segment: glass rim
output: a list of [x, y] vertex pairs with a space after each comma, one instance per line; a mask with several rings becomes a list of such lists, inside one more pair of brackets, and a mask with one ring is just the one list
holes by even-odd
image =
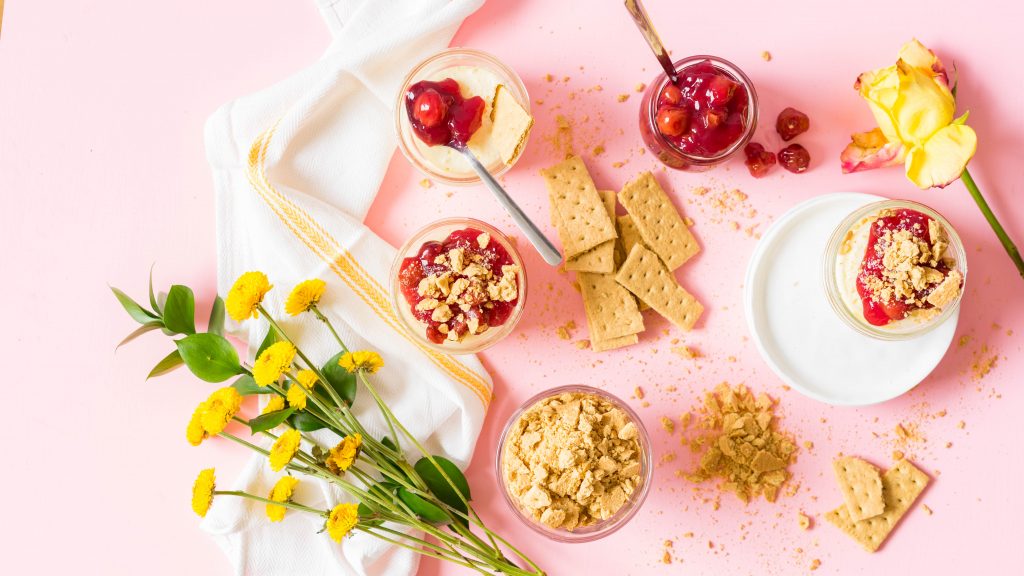
[[[580, 384], [570, 384], [548, 389], [533, 395], [521, 404], [508, 418], [499, 437], [495, 462], [495, 471], [499, 487], [507, 506], [520, 521], [536, 532], [552, 540], [565, 543], [581, 543], [595, 541], [616, 532], [628, 523], [640, 510], [648, 495], [653, 477], [653, 449], [649, 434], [638, 413], [624, 401], [613, 393], [591, 386]], [[625, 412], [638, 430], [637, 440], [641, 453], [641, 484], [629, 497], [627, 501], [615, 514], [604, 520], [575, 531], [571, 531], [549, 528], [535, 521], [524, 513], [510, 495], [503, 470], [506, 439], [513, 426], [525, 412], [541, 401], [568, 392], [580, 392], [600, 397]]]
[[[514, 329], [522, 317], [527, 297], [527, 273], [521, 255], [508, 236], [490, 224], [477, 219], [466, 217], [450, 217], [430, 222], [418, 230], [397, 250], [389, 275], [391, 303], [395, 313], [408, 331], [412, 333], [416, 341], [434, 350], [454, 355], [477, 353], [489, 348], [509, 335]], [[490, 234], [492, 240], [498, 241], [519, 268], [518, 277], [518, 300], [509, 318], [501, 326], [490, 328], [483, 333], [460, 342], [436, 344], [427, 338], [424, 331], [427, 325], [412, 317], [408, 304], [401, 292], [398, 279], [403, 260], [423, 242], [434, 239], [430, 234], [449, 226], [454, 228], [473, 227]]]
[[659, 72], [652, 84], [653, 89], [652, 96], [647, 103], [646, 119], [657, 142], [694, 165], [718, 164], [731, 156], [748, 143], [755, 133], [758, 116], [758, 97], [752, 81], [737, 65], [723, 58], [710, 55], [693, 55], [673, 61], [673, 66], [677, 72], [688, 65], [707, 60], [717, 65], [732, 76], [746, 88], [748, 96], [747, 124], [741, 136], [730, 146], [714, 156], [700, 156], [687, 153], [679, 148], [656, 129], [657, 102], [658, 96], [670, 80], [664, 71]]
[[[823, 254], [822, 277], [827, 299], [832, 309], [843, 322], [861, 334], [877, 339], [890, 341], [907, 340], [921, 336], [935, 329], [944, 323], [958, 311], [963, 297], [966, 292], [968, 269], [966, 253], [961, 240], [956, 230], [948, 220], [931, 207], [915, 201], [899, 199], [873, 201], [851, 212], [834, 229]], [[858, 222], [870, 214], [888, 208], [907, 207], [920, 212], [939, 222], [944, 228], [949, 239], [949, 247], [955, 259], [955, 269], [963, 276], [961, 289], [953, 303], [943, 308], [939, 315], [919, 323], [918, 328], [904, 331], [895, 331], [872, 325], [865, 320], [862, 313], [858, 315], [848, 307], [840, 289], [836, 272], [839, 250], [847, 235]]]
[[[530, 114], [530, 98], [524, 83], [516, 72], [492, 54], [476, 49], [457, 47], [449, 47], [430, 56], [415, 65], [404, 77], [397, 94], [395, 104], [395, 131], [398, 141], [398, 147], [409, 163], [426, 176], [449, 185], [460, 186], [473, 185], [481, 182], [480, 177], [475, 174], [464, 176], [455, 176], [436, 170], [423, 160], [415, 149], [415, 142], [410, 139], [417, 137], [408, 128], [408, 122], [405, 118], [405, 95], [408, 88], [428, 66], [444, 58], [463, 56], [477, 59], [483, 62], [504, 80], [510, 81], [507, 86], [521, 106]], [[519, 154], [508, 164], [503, 163], [491, 172], [493, 176], [498, 177], [512, 168], [524, 154], [532, 129], [522, 143]]]

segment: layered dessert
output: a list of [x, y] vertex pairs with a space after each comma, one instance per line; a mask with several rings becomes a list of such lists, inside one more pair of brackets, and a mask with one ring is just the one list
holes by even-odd
[[422, 325], [426, 338], [436, 344], [463, 341], [468, 338], [478, 337], [508, 321], [517, 307], [521, 294], [521, 269], [505, 247], [488, 233], [472, 227], [453, 230], [447, 237], [439, 241], [431, 240], [424, 242], [414, 254], [403, 259], [398, 271], [398, 285], [411, 314]]
[[943, 310], [957, 302], [963, 288], [964, 279], [949, 251], [950, 240], [946, 230], [939, 221], [924, 213], [908, 207], [884, 208], [857, 221], [847, 232], [838, 252], [835, 271], [837, 284], [843, 302], [853, 314], [871, 326], [894, 330], [905, 329], [909, 323], [926, 323], [937, 317]]
[[475, 155], [482, 165], [493, 173], [513, 164], [521, 152], [533, 123], [525, 103], [525, 93], [517, 78], [510, 77], [511, 72], [483, 55], [469, 52], [449, 51], [438, 55], [420, 66], [403, 88], [400, 105], [399, 129], [404, 151], [415, 164], [430, 175], [457, 181], [475, 179], [475, 173], [461, 151], [467, 149]]

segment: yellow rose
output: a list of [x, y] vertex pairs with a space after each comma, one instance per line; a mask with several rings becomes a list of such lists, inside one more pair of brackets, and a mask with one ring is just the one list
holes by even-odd
[[935, 54], [914, 39], [900, 50], [899, 59], [895, 65], [860, 74], [854, 86], [868, 104], [879, 127], [869, 132], [855, 134], [841, 156], [843, 172], [847, 173], [903, 163], [908, 178], [921, 188], [943, 187], [959, 178], [976, 151], [977, 137], [973, 130], [964, 124], [967, 114], [955, 119], [955, 99], [949, 87], [945, 68]]

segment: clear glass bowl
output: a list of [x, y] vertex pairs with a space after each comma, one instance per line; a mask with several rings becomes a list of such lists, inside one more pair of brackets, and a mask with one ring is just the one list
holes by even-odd
[[[495, 57], [484, 52], [462, 48], [449, 48], [430, 57], [415, 66], [405, 78], [397, 95], [395, 107], [395, 125], [401, 151], [411, 164], [428, 177], [451, 185], [467, 185], [479, 183], [480, 179], [458, 152], [444, 147], [443, 154], [452, 154], [451, 164], [459, 169], [446, 169], [430, 159], [433, 155], [442, 153], [440, 146], [433, 150], [415, 135], [407, 118], [405, 102], [405, 94], [410, 86], [422, 80], [441, 80], [447, 77], [446, 71], [463, 66], [482, 68], [492, 72], [525, 110], [530, 113], [530, 100], [524, 84], [518, 75]], [[523, 151], [507, 165], [497, 157], [488, 162], [482, 157], [481, 161], [492, 175], [499, 176], [509, 170], [522, 155]], [[480, 130], [489, 130], [490, 101], [493, 95], [481, 94], [487, 103], [484, 113], [485, 119]], [[528, 143], [524, 141], [521, 151]]]
[[[493, 345], [510, 334], [521, 317], [524, 309], [527, 295], [527, 278], [521, 255], [509, 238], [503, 233], [487, 223], [471, 218], [449, 218], [430, 223], [418, 231], [398, 250], [390, 272], [390, 288], [392, 303], [397, 315], [416, 339], [430, 348], [452, 354], [466, 354], [479, 352]], [[405, 258], [416, 255], [424, 242], [431, 241], [443, 241], [454, 231], [472, 227], [489, 234], [492, 241], [497, 242], [506, 250], [519, 270], [518, 277], [518, 297], [515, 307], [505, 323], [499, 326], [490, 328], [481, 334], [465, 336], [462, 341], [446, 341], [442, 344], [433, 343], [426, 335], [426, 325], [412, 315], [411, 307], [402, 293], [398, 279], [402, 263]]]
[[[906, 200], [887, 200], [868, 204], [850, 213], [834, 230], [824, 252], [822, 265], [824, 286], [829, 303], [838, 316], [854, 330], [871, 337], [884, 340], [905, 340], [917, 337], [934, 329], [946, 321], [957, 311], [966, 288], [967, 270], [966, 253], [959, 236], [951, 224], [939, 213], [924, 204]], [[862, 305], [855, 287], [851, 287], [852, 292], [842, 290], [840, 284], [846, 284], [841, 277], [843, 271], [839, 265], [840, 257], [846, 255], [844, 247], [853, 237], [854, 229], [871, 223], [880, 210], [901, 208], [915, 210], [929, 216], [943, 226], [950, 242], [945, 254], [956, 262], [952, 269], [960, 272], [963, 278], [961, 290], [954, 301], [941, 310], [939, 314], [922, 320], [911, 317], [882, 326], [870, 325], [864, 318]], [[864, 256], [850, 253], [849, 257], [856, 258], [857, 269]]]
[[[521, 521], [540, 534], [558, 542], [577, 543], [594, 541], [609, 535], [620, 529], [634, 517], [641, 507], [648, 494], [653, 474], [651, 441], [649, 435], [638, 414], [619, 398], [610, 393], [593, 387], [582, 385], [568, 385], [547, 390], [532, 397], [523, 403], [510, 417], [503, 430], [498, 443], [498, 452], [495, 459], [496, 465], [496, 475], [502, 493], [508, 506]], [[623, 411], [636, 426], [638, 433], [637, 440], [640, 448], [641, 482], [623, 506], [612, 516], [597, 523], [571, 531], [554, 529], [535, 521], [517, 505], [509, 493], [507, 483], [503, 471], [506, 438], [513, 426], [524, 413], [539, 402], [565, 393], [582, 393], [597, 396]]]
[[695, 55], [674, 62], [675, 69], [679, 71], [691, 65], [704, 61], [710, 61], [712, 65], [745, 87], [749, 98], [746, 127], [738, 140], [720, 153], [709, 157], [697, 156], [684, 152], [661, 134], [657, 127], [656, 120], [659, 96], [670, 80], [663, 71], [649, 84], [641, 100], [639, 115], [640, 132], [643, 140], [648, 149], [665, 165], [675, 169], [691, 171], [704, 171], [722, 163], [744, 148], [751, 138], [756, 128], [758, 117], [758, 101], [756, 91], [751, 81], [740, 68], [728, 61], [714, 56], [704, 55]]

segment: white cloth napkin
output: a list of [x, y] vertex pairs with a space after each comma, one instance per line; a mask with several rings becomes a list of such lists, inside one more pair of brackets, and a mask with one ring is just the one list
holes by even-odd
[[[351, 349], [374, 349], [382, 354], [386, 366], [372, 378], [398, 417], [429, 449], [465, 467], [471, 458], [490, 397], [491, 380], [474, 356], [450, 357], [419, 346], [399, 326], [389, 301], [389, 272], [396, 251], [362, 224], [396, 146], [392, 110], [402, 80], [412, 66], [448, 44], [462, 20], [482, 4], [482, 0], [316, 0], [334, 38], [322, 59], [274, 86], [226, 104], [209, 119], [206, 128], [207, 157], [213, 169], [216, 190], [219, 292], [224, 295], [239, 275], [252, 269], [266, 272], [275, 286], [264, 302], [314, 362], [323, 362], [339, 350], [323, 326], [311, 318], [290, 319], [283, 312], [283, 301], [292, 287], [306, 278], [321, 277], [329, 285], [321, 305]], [[398, 576], [415, 572], [419, 558], [410, 551], [387, 545], [364, 534], [351, 535], [340, 546], [321, 533], [322, 519], [290, 511], [282, 523], [269, 523], [262, 504], [231, 497], [220, 497], [201, 526], [213, 536], [233, 562], [236, 574], [379, 575]], [[270, 471], [264, 457], [254, 455], [234, 487], [265, 496], [280, 475]], [[327, 509], [346, 496], [330, 486], [302, 478], [295, 501]], [[383, 436], [386, 430], [368, 394], [362, 391], [353, 409], [372, 435]], [[264, 321], [249, 321], [233, 330], [255, 350], [267, 331]], [[331, 446], [338, 439], [321, 430], [317, 440]]]

